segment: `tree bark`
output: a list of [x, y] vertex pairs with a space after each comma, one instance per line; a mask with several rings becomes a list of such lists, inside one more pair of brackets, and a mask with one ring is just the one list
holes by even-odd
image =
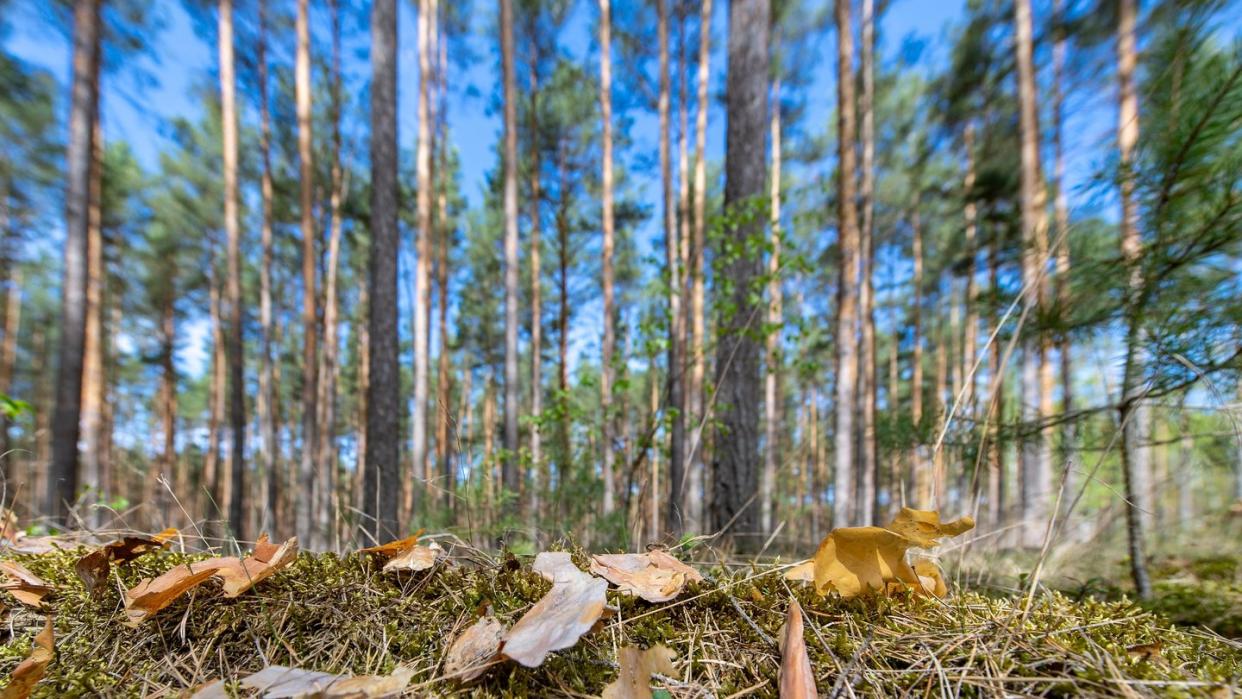
[[876, 518], [877, 479], [876, 430], [876, 354], [874, 294], [874, 219], [875, 201], [874, 70], [873, 59], [875, 44], [874, 0], [863, 0], [861, 12], [861, 93], [859, 103], [861, 125], [862, 165], [860, 198], [862, 206], [862, 221], [859, 244], [861, 281], [859, 298], [861, 329], [859, 350], [861, 365], [856, 400], [861, 404], [859, 436], [859, 472], [855, 522], [861, 525], [872, 525]]
[[[16, 361], [18, 335], [20, 327], [22, 304], [22, 270], [15, 265], [12, 270], [7, 281], [4, 322], [4, 338], [0, 348], [0, 395], [10, 395], [13, 374]], [[8, 454], [12, 446], [9, 433], [10, 422], [7, 415], [0, 415], [0, 454]], [[1, 235], [8, 231], [0, 231]]]
[[[1047, 277], [1042, 271], [1047, 259], [1047, 234], [1046, 193], [1040, 165], [1040, 138], [1035, 70], [1032, 56], [1033, 44], [1030, 0], [1014, 0], [1015, 39], [1021, 138], [1021, 178], [1020, 190], [1023, 239], [1022, 262], [1022, 280], [1026, 306], [1039, 312], [1043, 309], [1046, 297]], [[1051, 460], [1046, 430], [1042, 428], [1045, 408], [1049, 401], [1045, 391], [1046, 355], [1044, 334], [1028, 332], [1023, 340], [1022, 416], [1023, 420], [1022, 467], [1023, 545], [1034, 547], [1041, 543], [1049, 510], [1052, 491]]]
[[772, 89], [773, 99], [770, 110], [770, 134], [771, 164], [769, 202], [770, 212], [770, 250], [768, 262], [768, 297], [765, 365], [764, 430], [764, 454], [761, 488], [762, 530], [766, 536], [773, 532], [780, 447], [781, 392], [780, 379], [781, 360], [780, 341], [783, 315], [782, 304], [782, 288], [780, 279], [781, 251], [781, 124], [780, 77], [775, 79]]
[[977, 372], [975, 368], [979, 319], [976, 301], [976, 273], [978, 217], [977, 205], [972, 192], [976, 181], [975, 160], [975, 124], [971, 120], [965, 127], [963, 143], [966, 160], [966, 171], [963, 182], [965, 201], [964, 210], [966, 263], [964, 273], [965, 286], [963, 296], [965, 321], [964, 326], [961, 373], [965, 384], [960, 390], [962, 396], [960, 413], [973, 418], [975, 411], [975, 396], [977, 392]]
[[912, 266], [913, 270], [911, 320], [912, 331], [911, 418], [915, 428], [916, 441], [910, 455], [911, 499], [915, 507], [927, 507], [930, 488], [930, 475], [921, 436], [922, 432], [924, 381], [924, 360], [922, 311], [924, 282], [923, 231], [920, 208], [922, 202], [921, 197], [916, 194], [910, 221], [912, 232]]
[[732, 224], [725, 230], [719, 273], [727, 280], [728, 296], [717, 317], [719, 333], [715, 378], [715, 411], [719, 425], [715, 433], [713, 467], [713, 527], [741, 550], [757, 550], [762, 544], [760, 508], [754, 506], [755, 493], [759, 492], [760, 461], [758, 435], [760, 392], [759, 369], [761, 350], [754, 332], [761, 316], [760, 304], [755, 302], [756, 282], [763, 274], [763, 259], [756, 251], [763, 227], [758, 211], [767, 177], [764, 131], [767, 125], [769, 60], [768, 51], [770, 18], [768, 0], [731, 0], [728, 45], [725, 211]]
[[608, 516], [615, 509], [612, 396], [613, 372], [613, 357], [615, 348], [614, 311], [614, 272], [613, 268], [614, 234], [612, 108], [611, 83], [611, 19], [610, 0], [600, 0], [600, 93], [602, 128], [602, 221], [603, 243], [602, 257], [603, 329], [601, 367], [601, 432], [603, 491], [603, 515]]
[[504, 234], [505, 331], [504, 390], [504, 419], [502, 467], [502, 483], [506, 492], [506, 514], [515, 515], [518, 509], [516, 499], [521, 487], [519, 451], [518, 318], [518, 286], [519, 280], [518, 241], [516, 85], [514, 50], [512, 0], [501, 0], [501, 41], [503, 72], [504, 130], [504, 172], [503, 176]]
[[[1007, 494], [1006, 469], [1004, 461], [1004, 446], [1001, 440], [1004, 421], [1004, 372], [1002, 343], [994, 340], [991, 344], [988, 362], [988, 369], [991, 385], [989, 391], [989, 418], [987, 423], [988, 437], [988, 520], [994, 532], [1001, 530], [1007, 518], [1006, 501]], [[999, 299], [1001, 291], [999, 283], [1000, 269], [999, 253], [1000, 241], [994, 235], [988, 250], [989, 287], [994, 300], [991, 312], [990, 326], [993, 330], [999, 326], [1001, 315], [995, 299]]]
[[266, 523], [277, 539], [282, 539], [288, 524], [277, 520], [276, 513], [281, 495], [278, 432], [274, 408], [276, 387], [273, 377], [272, 355], [273, 347], [272, 267], [273, 255], [273, 184], [272, 180], [270, 111], [268, 91], [267, 38], [267, 0], [260, 0], [259, 5], [259, 37], [257, 50], [260, 109], [260, 144], [262, 163], [260, 190], [262, 213], [261, 236], [262, 257], [260, 271], [260, 323], [261, 327], [260, 370], [260, 383], [256, 406], [260, 433], [260, 465], [266, 480], [266, 515], [259, 520]]
[[1135, 0], [1121, 0], [1119, 5], [1117, 39], [1119, 101], [1117, 137], [1118, 141], [1122, 213], [1121, 220], [1121, 253], [1129, 272], [1128, 284], [1126, 349], [1120, 414], [1122, 467], [1125, 484], [1128, 545], [1132, 577], [1139, 599], [1151, 599], [1152, 590], [1145, 554], [1145, 530], [1148, 525], [1146, 513], [1150, 513], [1146, 423], [1143, 380], [1143, 324], [1144, 280], [1141, 262], [1143, 244], [1138, 227], [1138, 209], [1134, 199], [1133, 160], [1139, 134], [1138, 100], [1134, 77], [1137, 61], [1135, 26], [1137, 10]]
[[233, 42], [233, 0], [219, 0], [219, 58], [222, 122], [222, 138], [224, 193], [224, 215], [227, 238], [227, 290], [229, 317], [229, 331], [226, 350], [229, 375], [229, 415], [231, 436], [230, 479], [231, 484], [228, 503], [228, 524], [232, 536], [245, 540], [247, 536], [244, 513], [245, 439], [246, 432], [241, 279], [240, 256], [241, 235], [239, 226], [237, 169], [238, 165], [237, 113], [235, 103], [234, 51]]
[[439, 247], [437, 269], [437, 282], [439, 302], [438, 328], [439, 342], [438, 353], [436, 414], [437, 418], [436, 449], [443, 482], [442, 489], [444, 510], [451, 514], [455, 505], [456, 476], [454, 466], [449, 406], [452, 388], [451, 363], [448, 329], [449, 287], [449, 250], [452, 243], [453, 227], [448, 217], [447, 196], [449, 175], [447, 167], [448, 138], [447, 101], [447, 50], [441, 22], [437, 18], [439, 58], [436, 72], [440, 106], [437, 110], [439, 161], [437, 168], [438, 228]]
[[[87, 249], [87, 283], [81, 423], [82, 456], [81, 461], [81, 487], [86, 498], [86, 511], [82, 513], [83, 520], [95, 529], [102, 524], [99, 511], [91, 506], [103, 500], [100, 493], [104, 442], [103, 429], [104, 397], [106, 384], [105, 367], [104, 288], [106, 281], [101, 195], [102, 191], [103, 143], [100, 115], [98, 104], [92, 118], [91, 160], [89, 168], [89, 191]], [[94, 81], [98, 82], [99, 61], [97, 57]]]
[[55, 522], [69, 524], [69, 509], [76, 497], [78, 486], [80, 419], [86, 318], [88, 217], [90, 204], [89, 175], [92, 146], [92, 115], [97, 112], [99, 88], [97, 79], [100, 35], [100, 0], [74, 0], [74, 15], [72, 80], [66, 164], [66, 219], [60, 343], [56, 384], [56, 400], [51, 429], [52, 456], [48, 475], [46, 512]]
[[539, 78], [538, 73], [538, 41], [534, 41], [531, 48], [529, 133], [530, 155], [530, 216], [531, 222], [529, 246], [531, 285], [531, 318], [530, 335], [531, 369], [531, 413], [534, 418], [530, 424], [530, 446], [532, 478], [529, 519], [532, 531], [536, 533], [542, 504], [542, 492], [546, 481], [542, 450], [541, 417], [543, 411], [542, 356], [542, 274], [541, 263], [542, 185], [541, 180], [542, 158], [542, 143], [538, 117]]
[[700, 35], [697, 80], [693, 197], [694, 227], [690, 250], [691, 336], [690, 349], [691, 372], [688, 390], [688, 412], [692, 421], [688, 462], [688, 489], [684, 492], [686, 528], [691, 531], [702, 531], [706, 526], [704, 515], [704, 502], [707, 498], [705, 483], [706, 473], [703, 438], [707, 420], [705, 412], [705, 287], [704, 262], [707, 184], [706, 173], [706, 144], [709, 103], [710, 44], [711, 34], [712, 0], [700, 0]]
[[[568, 328], [570, 316], [568, 281], [569, 269], [569, 236], [571, 199], [569, 185], [569, 171], [567, 161], [566, 144], [563, 139], [558, 145], [558, 156], [559, 198], [556, 219], [558, 254], [558, 294], [559, 304], [557, 324], [558, 342], [558, 354], [557, 375], [559, 413], [558, 436], [560, 447], [557, 476], [558, 483], [565, 484], [573, 459], [571, 439], [572, 418], [569, 408]], [[558, 496], [556, 506], [557, 514], [563, 513], [564, 503]]]
[[221, 294], [217, 268], [212, 260], [209, 281], [209, 317], [212, 339], [211, 377], [208, 400], [208, 442], [202, 477], [203, 503], [201, 514], [210, 520], [213, 533], [223, 536], [219, 526], [221, 515], [227, 515], [218, 509], [228, 501], [228, 483], [226, 475], [220, 465], [220, 425], [225, 421], [226, 363]]
[[300, 209], [302, 242], [303, 378], [302, 450], [298, 478], [301, 495], [296, 501], [296, 532], [302, 541], [311, 541], [314, 527], [313, 514], [317, 484], [316, 474], [318, 434], [317, 415], [318, 371], [316, 278], [315, 272], [316, 254], [313, 208], [314, 175], [312, 149], [312, 105], [308, 0], [298, 0], [296, 26], [295, 86], [300, 170]]
[[[170, 291], [161, 303], [160, 328], [160, 362], [161, 374], [158, 400], [163, 434], [163, 440], [160, 464], [162, 475], [171, 477], [179, 497], [189, 492], [186, 469], [179, 465], [176, 451], [177, 389], [177, 378], [174, 360], [175, 356], [176, 328], [174, 301], [174, 294]], [[166, 522], [169, 516], [166, 495], [159, 496], [161, 521]]]
[[[1068, 201], [1065, 180], [1064, 143], [1064, 68], [1066, 49], [1065, 31], [1058, 32], [1053, 49], [1052, 117], [1053, 125], [1054, 189], [1055, 290], [1057, 306], [1062, 314], [1069, 314], [1070, 294], [1069, 276], [1071, 267], [1069, 239], [1069, 222]], [[1059, 370], [1062, 395], [1061, 408], [1062, 414], [1069, 414], [1073, 409], [1072, 345], [1068, 331], [1063, 329], [1058, 335]], [[1064, 423], [1061, 431], [1060, 460], [1064, 467], [1063, 490], [1066, 494], [1075, 492], [1074, 476], [1077, 457], [1075, 446], [1077, 439], [1078, 421], [1071, 420]], [[1054, 18], [1063, 19], [1061, 1], [1054, 2]]]
[[372, 26], [371, 164], [372, 170], [371, 231], [372, 235], [369, 263], [369, 380], [366, 389], [366, 469], [363, 501], [364, 527], [376, 541], [393, 539], [398, 535], [399, 457], [399, 385], [397, 317], [397, 260], [399, 243], [397, 221], [397, 113], [396, 94], [398, 38], [396, 0], [374, 0], [372, 7]]
[[[677, 204], [674, 199], [674, 187], [671, 168], [671, 123], [670, 115], [671, 81], [669, 61], [669, 21], [668, 0], [657, 0], [659, 56], [659, 155], [662, 190], [664, 232], [666, 245], [668, 324], [667, 374], [669, 442], [669, 462], [670, 496], [668, 502], [667, 527], [673, 535], [679, 535], [683, 529], [681, 483], [684, 474], [685, 438], [685, 412], [682, 343], [684, 335], [684, 316], [682, 311], [681, 242], [679, 238]], [[660, 522], [657, 506], [660, 486], [653, 459], [652, 506], [649, 539], [655, 540], [659, 536]]]
[[681, 447], [677, 456], [678, 472], [674, 472], [670, 461], [670, 482], [666, 528], [671, 537], [679, 537], [687, 529], [688, 513], [685, 493], [691, 466], [690, 446], [696, 439], [686, 433], [687, 422], [693, 419], [692, 400], [693, 387], [691, 369], [687, 360], [691, 319], [692, 272], [690, 263], [691, 213], [688, 136], [689, 129], [688, 88], [686, 50], [686, 18], [683, 3], [677, 3], [678, 15], [678, 66], [677, 71], [679, 87], [678, 114], [679, 120], [678, 143], [678, 244], [676, 268], [679, 272], [676, 290], [680, 307], [676, 323], [678, 357], [674, 369], [670, 367], [670, 380], [676, 384], [679, 394], [675, 398], [670, 389], [670, 400], [678, 412], [674, 415], [673, 430], [681, 429]]
[[412, 478], [404, 492], [403, 519], [408, 519], [415, 507], [415, 493], [430, 487], [426, 443], [429, 362], [428, 353], [430, 290], [429, 282], [432, 228], [432, 211], [431, 156], [434, 149], [429, 84], [432, 80], [430, 47], [436, 0], [419, 0], [417, 30], [419, 76], [418, 81], [418, 116], [416, 162], [417, 187], [416, 196], [417, 231], [413, 314], [414, 392], [411, 416], [412, 442]]

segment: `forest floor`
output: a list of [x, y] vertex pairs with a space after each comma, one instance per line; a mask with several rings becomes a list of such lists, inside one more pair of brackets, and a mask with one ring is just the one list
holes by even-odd
[[[606, 616], [571, 648], [553, 653], [536, 669], [500, 662], [469, 685], [444, 676], [446, 646], [485, 612], [509, 626], [548, 591], [550, 584], [530, 568], [530, 558], [487, 554], [444, 541], [448, 556], [427, 572], [384, 573], [364, 556], [301, 553], [293, 564], [236, 598], [224, 598], [213, 580], [185, 595], [135, 629], [123, 624], [122, 591], [182, 563], [207, 556], [163, 550], [114, 568], [101, 594], [88, 596], [74, 569], [84, 550], [59, 550], [38, 554], [7, 554], [54, 588], [41, 611], [7, 600], [6, 643], [0, 650], [0, 673], [7, 675], [28, 655], [48, 613], [54, 619], [55, 654], [33, 696], [184, 696], [219, 678], [235, 693], [237, 680], [270, 664], [344, 674], [389, 674], [400, 666], [412, 674], [405, 693], [416, 696], [596, 696], [618, 675], [618, 650], [627, 643], [646, 648], [662, 643], [676, 653], [676, 677], [654, 676], [657, 697], [777, 696], [781, 652], [776, 643], [792, 597], [799, 600], [806, 617], [806, 643], [820, 696], [1191, 696], [1230, 697], [1242, 692], [1242, 643], [1196, 624], [1219, 620], [1189, 616], [1183, 625], [1101, 587], [1067, 592], [1042, 588], [1032, 596], [975, 581], [962, 572], [946, 599], [909, 595], [844, 600], [818, 596], [809, 584], [784, 580], [785, 565], [696, 565], [708, 577], [669, 602], [654, 604], [609, 590]], [[1163, 577], [1161, 585], [1197, 569], [1205, 582], [1239, 591], [1237, 558], [1188, 564]], [[576, 551], [574, 561], [585, 570], [587, 557]], [[1240, 619], [1237, 593], [1232, 613]]]

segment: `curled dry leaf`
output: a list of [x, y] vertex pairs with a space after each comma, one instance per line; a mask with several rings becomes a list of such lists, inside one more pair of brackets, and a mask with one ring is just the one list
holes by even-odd
[[702, 581], [702, 576], [696, 570], [661, 550], [654, 550], [644, 554], [600, 554], [592, 556], [591, 573], [604, 578], [618, 587], [620, 591], [638, 596], [647, 601], [655, 603], [669, 601], [678, 596], [689, 581]]
[[359, 549], [358, 553], [375, 557], [383, 560], [387, 560], [398, 556], [406, 552], [417, 544], [419, 538], [425, 530], [421, 529], [411, 536], [389, 542], [376, 546]]
[[448, 649], [444, 667], [444, 674], [463, 683], [476, 679], [485, 672], [489, 664], [498, 657], [505, 631], [503, 626], [494, 616], [484, 616], [455, 639]]
[[528, 667], [537, 667], [542, 663], [548, 653], [573, 646], [582, 635], [589, 631], [602, 614], [606, 600], [607, 582], [585, 573], [573, 566], [568, 554], [539, 553], [532, 568], [554, 582], [551, 590], [530, 609], [504, 636], [503, 655]]
[[[268, 699], [363, 699], [396, 695], [404, 689], [413, 675], [413, 669], [404, 667], [387, 676], [348, 676], [274, 665], [265, 668], [242, 679], [240, 683], [243, 688], [258, 691], [258, 696]], [[214, 687], [210, 685], [195, 695], [195, 699], [206, 699], [219, 695], [202, 693]]]
[[223, 581], [223, 590], [226, 597], [237, 597], [258, 583], [294, 562], [297, 558], [298, 548], [297, 538], [293, 537], [278, 546], [269, 541], [267, 535], [263, 534], [259, 538], [251, 555], [240, 561], [236, 558], [223, 558], [218, 560], [218, 569], [215, 575]]
[[815, 589], [821, 594], [834, 590], [846, 599], [871, 591], [885, 592], [909, 587], [941, 596], [947, 591], [937, 568], [929, 560], [920, 564], [921, 572], [915, 570], [905, 559], [909, 548], [929, 548], [935, 546], [941, 537], [959, 534], [974, 527], [973, 519], [967, 517], [941, 524], [938, 513], [905, 508], [887, 528], [873, 527], [837, 528], [821, 542], [814, 559]]
[[444, 555], [444, 551], [438, 543], [432, 542], [429, 546], [414, 545], [402, 553], [388, 560], [383, 567], [383, 571], [420, 571], [430, 569]]
[[674, 675], [676, 671], [672, 661], [676, 654], [672, 650], [661, 644], [645, 650], [629, 645], [623, 647], [618, 651], [619, 671], [618, 679], [603, 688], [602, 699], [652, 699], [653, 695], [650, 685], [653, 674]]
[[785, 622], [781, 632], [780, 641], [782, 660], [779, 674], [781, 699], [812, 699], [817, 696], [814, 676], [804, 639], [802, 610], [797, 600], [791, 598]]
[[0, 583], [0, 589], [8, 591], [20, 602], [26, 605], [37, 608], [42, 607], [44, 598], [55, 589], [17, 561], [0, 561], [0, 571], [7, 579], [4, 583]]
[[223, 558], [201, 562], [191, 563], [176, 566], [158, 577], [145, 579], [124, 594], [124, 602], [127, 626], [136, 627], [144, 621], [172, 603], [176, 598], [212, 577], [219, 570]]
[[47, 666], [54, 657], [54, 641], [53, 618], [49, 615], [41, 632], [35, 636], [31, 652], [13, 671], [8, 684], [0, 694], [0, 699], [24, 699], [30, 695], [34, 687], [43, 677]]
[[135, 559], [149, 552], [165, 547], [179, 532], [174, 528], [169, 528], [151, 537], [139, 536], [125, 536], [118, 540], [111, 542], [79, 559], [75, 565], [75, 571], [83, 583], [89, 595], [94, 596], [108, 576], [112, 563], [122, 564]]

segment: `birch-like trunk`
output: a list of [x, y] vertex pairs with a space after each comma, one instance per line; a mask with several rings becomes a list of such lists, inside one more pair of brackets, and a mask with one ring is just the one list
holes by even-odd
[[295, 504], [297, 534], [302, 541], [313, 541], [315, 496], [318, 486], [316, 472], [318, 436], [317, 412], [318, 374], [316, 278], [315, 269], [317, 259], [313, 210], [314, 173], [312, 155], [312, 105], [308, 0], [298, 0], [296, 26], [295, 87], [300, 169], [300, 211], [302, 279], [303, 343], [302, 448], [298, 476], [299, 496]]

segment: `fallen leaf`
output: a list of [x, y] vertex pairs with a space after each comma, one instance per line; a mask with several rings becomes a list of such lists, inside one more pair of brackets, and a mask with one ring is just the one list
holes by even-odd
[[126, 626], [136, 627], [144, 621], [173, 602], [176, 598], [215, 575], [222, 565], [228, 564], [221, 559], [213, 559], [205, 561], [178, 565], [158, 577], [145, 579], [124, 594], [124, 604], [126, 611]]
[[0, 589], [9, 591], [20, 603], [37, 608], [43, 606], [43, 599], [52, 592], [54, 588], [16, 561], [0, 561], [0, 570], [9, 580], [0, 584]]
[[779, 675], [780, 688], [779, 695], [782, 699], [812, 699], [817, 696], [814, 676], [804, 639], [802, 610], [797, 600], [791, 598], [786, 617], [780, 636], [780, 644], [782, 657]]
[[15, 553], [30, 554], [40, 554], [75, 548], [83, 544], [80, 540], [57, 536], [26, 536], [20, 531], [15, 541], [6, 545], [7, 550]]
[[[405, 689], [414, 673], [413, 668], [403, 667], [388, 676], [353, 676], [333, 674], [283, 666], [273, 665], [265, 668], [242, 679], [240, 685], [244, 688], [257, 691], [259, 696], [265, 699], [364, 699], [396, 695]], [[197, 693], [195, 699], [215, 698], [218, 694], [210, 693], [200, 698]], [[211, 684], [199, 691], [214, 691]]]
[[444, 549], [434, 542], [427, 546], [414, 545], [404, 552], [388, 560], [383, 567], [383, 571], [421, 571], [431, 568], [444, 553]]
[[689, 581], [702, 581], [702, 576], [694, 569], [661, 550], [654, 550], [644, 554], [600, 554], [592, 556], [591, 572], [607, 580], [617, 586], [621, 592], [636, 595], [649, 602], [655, 603], [669, 601], [679, 595]]
[[502, 654], [528, 667], [537, 667], [542, 663], [548, 653], [573, 646], [582, 635], [589, 631], [602, 614], [606, 600], [607, 582], [583, 572], [574, 567], [568, 553], [545, 553], [539, 553], [532, 568], [553, 582], [551, 590], [530, 609], [505, 635]]
[[89, 595], [94, 596], [108, 576], [113, 562], [122, 564], [137, 558], [147, 553], [167, 546], [169, 541], [177, 534], [177, 530], [170, 528], [152, 537], [138, 536], [126, 536], [110, 543], [80, 558], [75, 565], [75, 570], [82, 581]]
[[463, 683], [469, 682], [479, 677], [486, 671], [488, 664], [498, 657], [505, 631], [504, 626], [494, 617], [486, 616], [481, 618], [455, 639], [448, 649], [444, 667], [444, 674]]
[[31, 652], [13, 671], [8, 684], [0, 694], [0, 699], [24, 699], [29, 696], [37, 683], [43, 678], [47, 666], [54, 657], [54, 634], [52, 617], [48, 616], [43, 630], [35, 636]]
[[932, 548], [938, 545], [940, 537], [955, 536], [974, 528], [975, 523], [972, 517], [964, 516], [956, 520], [941, 523], [939, 512], [913, 509], [908, 507], [902, 509], [886, 528], [905, 537], [921, 548]]
[[328, 699], [370, 699], [380, 697], [396, 696], [404, 690], [414, 674], [414, 669], [410, 667], [400, 667], [390, 675], [368, 675], [345, 677], [330, 685], [324, 696]]
[[225, 596], [231, 598], [236, 597], [248, 590], [256, 584], [296, 561], [298, 550], [298, 542], [296, 537], [292, 537], [279, 546], [271, 543], [265, 533], [259, 538], [251, 555], [240, 561], [236, 558], [224, 558], [218, 559], [216, 575], [223, 581], [223, 591]]
[[785, 580], [810, 582], [814, 582], [815, 578], [815, 564], [814, 559], [810, 559], [794, 566], [787, 570], [784, 576]]
[[673, 675], [677, 672], [672, 662], [676, 654], [664, 645], [657, 645], [644, 651], [634, 646], [626, 645], [619, 650], [618, 657], [620, 671], [617, 680], [607, 685], [602, 692], [602, 699], [652, 699], [653, 695], [650, 686], [652, 674]]
[[418, 539], [425, 530], [420, 529], [414, 534], [408, 537], [379, 545], [360, 549], [358, 553], [374, 556], [385, 560], [393, 558], [406, 552], [417, 544]]

